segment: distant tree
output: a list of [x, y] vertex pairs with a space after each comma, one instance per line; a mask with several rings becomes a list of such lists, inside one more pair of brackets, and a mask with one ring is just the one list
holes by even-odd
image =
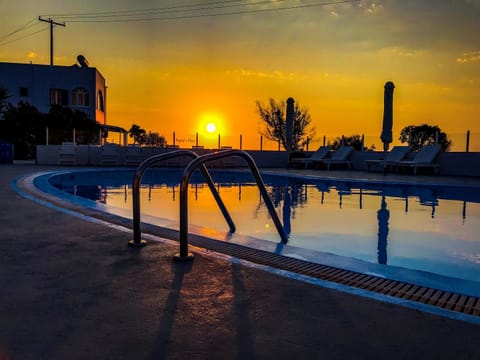
[[[269, 98], [269, 102], [266, 106], [259, 101], [256, 102], [257, 112], [265, 125], [265, 129], [261, 131], [261, 134], [267, 138], [267, 139], [281, 143], [284, 149], [287, 149], [286, 128], [286, 115], [284, 109], [286, 103], [282, 100], [276, 102], [273, 98]], [[294, 110], [293, 135], [292, 148], [291, 150], [301, 150], [305, 144], [313, 139], [315, 135], [315, 128], [311, 126], [311, 118], [306, 107], [301, 108], [299, 103], [295, 103]]]
[[350, 136], [337, 137], [333, 142], [329, 144], [333, 150], [336, 150], [342, 146], [342, 141], [344, 146], [351, 146], [356, 150], [361, 151], [374, 150], [375, 146], [373, 145], [369, 148], [363, 146], [363, 150], [362, 147], [362, 138], [359, 134], [355, 134]]
[[133, 124], [130, 129], [129, 132], [129, 137], [134, 139], [134, 144], [137, 144], [142, 145], [146, 143], [146, 131], [139, 126], [140, 125]]
[[27, 103], [21, 102], [16, 107], [11, 104], [8, 104], [3, 114], [3, 119], [0, 123], [0, 132], [1, 140], [14, 144], [14, 155], [15, 159], [31, 159], [35, 158], [37, 144], [45, 143], [45, 114], [40, 113], [35, 107]]
[[2, 115], [5, 110], [7, 106], [7, 101], [10, 96], [7, 89], [2, 85], [0, 85], [0, 120], [2, 119]]
[[145, 136], [146, 140], [146, 145], [160, 147], [166, 147], [167, 143], [165, 137], [161, 135], [158, 134], [160, 133], [153, 132], [149, 132], [149, 134]]
[[443, 151], [448, 151], [451, 145], [451, 140], [449, 140], [447, 134], [441, 131], [439, 127], [435, 125], [435, 126], [425, 124], [417, 126], [415, 125], [410, 125], [405, 127], [401, 130], [399, 140], [403, 143], [409, 143], [412, 150], [417, 150], [421, 149], [424, 145], [430, 145], [434, 144], [437, 136], [438, 136], [438, 142], [441, 147]]
[[14, 144], [15, 159], [31, 159], [36, 157], [36, 145], [41, 145], [46, 143], [46, 127], [49, 127], [49, 142], [53, 144], [59, 144], [65, 141], [72, 141], [73, 128], [76, 128], [76, 141], [79, 143], [97, 143], [99, 134], [99, 125], [90, 119], [84, 112], [78, 111], [74, 111], [69, 108], [60, 106], [52, 106], [49, 113], [45, 114], [38, 111], [36, 107], [28, 103], [21, 102], [16, 106], [8, 104], [3, 114], [3, 119], [0, 123], [0, 141], [5, 141]]
[[85, 112], [58, 105], [52, 105], [46, 119], [46, 125], [49, 129], [50, 138], [50, 142], [54, 144], [59, 144], [65, 141], [72, 141], [72, 132], [74, 128], [76, 131], [76, 137], [75, 141], [80, 144], [85, 144], [98, 143], [100, 126], [95, 121], [91, 120]]

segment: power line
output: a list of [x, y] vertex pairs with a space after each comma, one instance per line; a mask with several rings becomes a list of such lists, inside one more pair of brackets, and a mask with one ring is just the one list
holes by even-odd
[[[65, 18], [69, 16], [71, 20], [68, 22], [83, 23], [108, 23], [131, 22], [154, 21], [189, 19], [205, 17], [213, 17], [220, 16], [237, 15], [253, 13], [258, 13], [309, 8], [358, 2], [362, 0], [341, 0], [308, 4], [286, 6], [274, 8], [269, 8], [245, 10], [215, 13], [190, 14], [175, 16], [154, 17], [120, 18], [118, 17], [151, 15], [154, 11], [158, 11], [155, 13], [164, 13], [169, 12], [180, 13], [188, 11], [210, 10], [235, 6], [249, 6], [263, 4], [271, 4], [287, 0], [281, 0], [277, 1], [262, 1], [246, 4], [229, 5], [214, 7], [209, 7], [194, 9], [164, 11], [168, 8], [163, 8], [163, 11], [159, 9], [153, 9], [148, 13], [138, 13], [139, 10], [134, 10], [120, 14], [104, 14], [106, 15], [95, 14], [87, 16], [85, 15], [80, 15], [68, 14], [60, 17]], [[97, 19], [102, 17], [108, 19]]]
[[0, 40], [3, 40], [7, 38], [12, 36], [21, 31], [23, 31], [33, 26], [37, 25], [36, 20], [36, 18], [34, 18], [26, 23], [15, 30], [7, 34], [0, 37]]
[[[223, 1], [205, 2], [194, 4], [179, 5], [173, 6], [152, 8], [135, 10], [122, 10], [103, 12], [72, 13], [43, 15], [44, 16], [59, 17], [63, 18], [76, 17], [87, 17], [94, 16], [92, 17], [107, 15], [126, 15], [124, 16], [133, 15], [137, 15], [150, 14], [156, 11], [164, 11], [173, 10], [182, 11], [195, 10], [193, 9], [187, 9], [202, 6], [213, 5], [231, 3], [242, 1], [240, 0], [225, 0]], [[246, 4], [237, 4], [241, 6], [250, 5], [251, 3]], [[272, 0], [267, 1], [272, 3]], [[285, 0], [277, 0], [280, 1], [287, 1]]]
[[13, 39], [8, 41], [2, 42], [0, 43], [0, 47], [8, 44], [11, 43], [22, 40], [23, 39], [27, 38], [44, 31], [48, 30], [48, 28], [43, 28], [41, 29], [23, 36], [18, 38]]
[[[209, 17], [226, 16], [292, 10], [358, 2], [362, 0], [341, 0], [276, 7], [249, 9], [233, 11], [202, 13], [193, 13], [191, 12], [209, 11], [237, 7], [248, 7], [272, 4], [277, 4], [290, 0], [266, 0], [246, 3], [239, 0], [224, 0], [222, 1], [213, 1], [200, 3], [170, 6], [159, 7], [147, 9], [129, 10], [122, 10], [102, 12], [69, 13], [48, 15], [50, 18], [55, 17], [78, 23], [110, 23], [133, 22], [158, 21], [179, 20]], [[37, 19], [32, 19], [12, 32], [0, 37], [0, 47], [1, 46], [27, 38], [48, 29], [42, 29], [8, 41], [1, 42], [16, 34], [27, 30], [34, 26], [38, 25]], [[152, 16], [152, 14], [180, 14], [175, 16]]]

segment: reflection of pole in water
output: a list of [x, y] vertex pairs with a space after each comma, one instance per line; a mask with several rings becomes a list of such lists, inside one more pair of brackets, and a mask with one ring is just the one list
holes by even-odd
[[149, 201], [151, 201], [151, 197], [152, 185], [149, 185], [148, 198]]
[[283, 215], [283, 224], [284, 230], [287, 236], [290, 235], [291, 231], [291, 195], [289, 189], [289, 187], [286, 187], [284, 193], [284, 197], [282, 213]]
[[463, 223], [465, 221], [466, 217], [466, 205], [467, 203], [464, 199], [463, 203], [462, 216]]
[[377, 247], [378, 255], [378, 264], [387, 264], [387, 241], [389, 228], [388, 227], [389, 213], [384, 195], [382, 195], [381, 209], [377, 211], [377, 216], [379, 228], [378, 231], [378, 243]]
[[173, 185], [172, 188], [172, 198], [173, 202], [175, 202], [176, 196], [175, 185]]
[[362, 209], [363, 207], [363, 190], [364, 189], [360, 188], [359, 195], [359, 208]]
[[126, 204], [127, 200], [127, 186], [125, 183], [124, 188], [124, 201]]
[[242, 195], [242, 186], [240, 182], [238, 185], [238, 199], [240, 202]]

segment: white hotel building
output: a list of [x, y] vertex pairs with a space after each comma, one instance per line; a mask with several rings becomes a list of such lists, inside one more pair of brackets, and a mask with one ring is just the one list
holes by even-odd
[[47, 113], [52, 105], [60, 105], [67, 106], [74, 110], [80, 110], [86, 113], [93, 120], [100, 124], [106, 124], [106, 88], [105, 80], [101, 73], [94, 67], [89, 67], [85, 57], [78, 55], [78, 64], [68, 66], [48, 65], [0, 62], [0, 86], [5, 87], [9, 96], [7, 101], [15, 106], [20, 102], [25, 102], [35, 106], [41, 113]]

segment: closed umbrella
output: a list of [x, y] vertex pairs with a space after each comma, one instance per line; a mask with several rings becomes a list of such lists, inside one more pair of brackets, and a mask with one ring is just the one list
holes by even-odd
[[287, 151], [291, 151], [294, 144], [293, 143], [293, 135], [294, 119], [295, 115], [294, 104], [294, 99], [292, 98], [288, 98], [287, 100], [286, 117], [286, 143]]
[[384, 145], [384, 151], [386, 152], [388, 151], [389, 145], [392, 141], [393, 114], [393, 92], [395, 87], [393, 83], [390, 81], [385, 83], [384, 89], [384, 105], [383, 124], [381, 136], [381, 140]]

